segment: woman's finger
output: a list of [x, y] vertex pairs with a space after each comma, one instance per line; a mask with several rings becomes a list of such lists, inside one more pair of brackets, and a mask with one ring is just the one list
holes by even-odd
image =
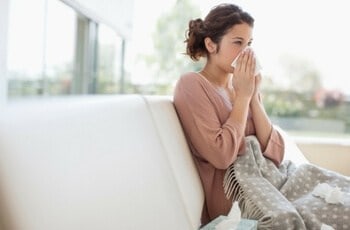
[[243, 68], [244, 61], [243, 63], [244, 56], [244, 53], [243, 51], [240, 55], [239, 53], [239, 57], [237, 61], [237, 68], [240, 72]]
[[256, 61], [255, 55], [252, 53], [251, 61], [250, 68], [250, 74], [254, 76], [255, 76]]
[[243, 68], [244, 72], [247, 72], [248, 68], [248, 62], [250, 58], [250, 54], [249, 50], [244, 50], [243, 53], [244, 54], [243, 58], [243, 62], [242, 65], [243, 63]]
[[253, 60], [253, 56], [252, 51], [249, 50], [248, 53], [248, 58], [246, 68], [246, 72], [250, 74], [251, 74]]

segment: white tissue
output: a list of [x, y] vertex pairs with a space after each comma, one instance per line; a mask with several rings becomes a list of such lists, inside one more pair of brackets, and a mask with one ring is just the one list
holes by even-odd
[[335, 204], [339, 203], [344, 204], [343, 196], [343, 192], [339, 189], [341, 188], [335, 187], [337, 188], [332, 189], [327, 195], [325, 198], [326, 202], [328, 203]]
[[238, 205], [238, 202], [234, 202], [234, 203], [229, 214], [228, 213], [228, 218], [219, 223], [215, 228], [215, 230], [235, 230], [237, 227], [241, 219], [241, 212]]
[[314, 189], [312, 194], [319, 197], [324, 198], [327, 203], [334, 204], [338, 204], [338, 203], [342, 204], [344, 203], [343, 192], [337, 187], [331, 187], [329, 184], [325, 183], [319, 183]]
[[232, 207], [229, 213], [228, 214], [228, 218], [231, 219], [236, 220], [238, 224], [238, 222], [241, 220], [241, 212], [239, 207], [238, 202], [234, 202]]
[[319, 183], [314, 189], [313, 191], [313, 195], [320, 197], [325, 198], [326, 194], [332, 190], [332, 188], [329, 184], [325, 183]]
[[[256, 61], [255, 72], [254, 74], [255, 76], [259, 74], [262, 69], [262, 67], [258, 59], [255, 54], [254, 52], [255, 59]], [[237, 64], [237, 61], [239, 57], [242, 54], [240, 53], [233, 61], [231, 65], [234, 68], [236, 68]], [[251, 49], [251, 47], [247, 47], [243, 50], [250, 49]]]
[[322, 224], [320, 230], [333, 230], [335, 229], [331, 226], [324, 224]]

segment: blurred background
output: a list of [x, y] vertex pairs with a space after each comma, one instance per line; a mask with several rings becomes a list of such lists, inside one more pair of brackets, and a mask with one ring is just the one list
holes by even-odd
[[263, 96], [266, 109], [274, 123], [279, 125], [296, 138], [303, 140], [313, 139], [350, 145], [350, 95], [349, 72], [350, 34], [347, 29], [350, 20], [349, 7], [343, 0], [322, 1], [310, 0], [264, 0], [211, 1], [207, 0], [32, 0], [0, 0], [0, 57], [1, 91], [0, 100], [3, 105], [15, 101], [47, 97], [66, 96], [81, 94], [149, 94], [172, 95], [175, 83], [182, 72], [201, 70], [202, 61], [195, 63], [183, 54], [185, 50], [185, 34], [189, 19], [203, 18], [213, 6], [223, 2], [229, 2], [238, 4], [255, 18], [254, 41], [253, 46], [263, 67]]

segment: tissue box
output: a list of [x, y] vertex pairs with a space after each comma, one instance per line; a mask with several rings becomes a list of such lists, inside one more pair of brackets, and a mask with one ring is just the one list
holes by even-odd
[[[249, 219], [245, 219], [243, 218], [237, 223], [239, 224], [233, 224], [233, 226], [230, 225], [228, 229], [227, 227], [227, 230], [257, 230], [258, 225], [258, 221]], [[214, 230], [218, 229], [216, 227], [222, 222], [228, 220], [228, 217], [226, 216], [219, 216], [203, 227], [199, 230]]]
[[241, 219], [241, 221], [239, 222], [237, 227], [236, 230], [257, 230], [258, 226], [258, 222], [257, 220], [245, 219]]
[[199, 229], [202, 230], [216, 230], [216, 226], [221, 222], [224, 220], [228, 219], [227, 218], [226, 216], [221, 216], [223, 215], [220, 216], [216, 218], [206, 225], [203, 227]]

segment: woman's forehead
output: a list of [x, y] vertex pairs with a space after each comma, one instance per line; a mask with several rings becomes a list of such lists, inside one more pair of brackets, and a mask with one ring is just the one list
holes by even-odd
[[249, 25], [245, 23], [241, 24], [237, 24], [233, 26], [228, 30], [226, 35], [230, 36], [231, 37], [239, 37], [243, 39], [251, 39], [253, 30], [253, 28]]

